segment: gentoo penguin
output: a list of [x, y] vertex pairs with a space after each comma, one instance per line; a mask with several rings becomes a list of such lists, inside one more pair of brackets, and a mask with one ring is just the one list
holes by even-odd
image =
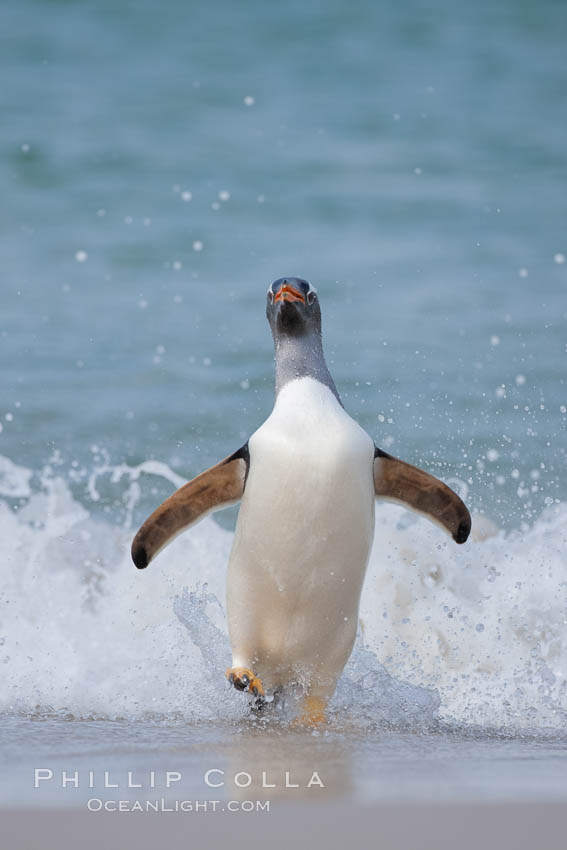
[[276, 279], [267, 292], [267, 317], [274, 339], [276, 371], [275, 404], [270, 416], [239, 450], [187, 483], [165, 501], [143, 524], [132, 543], [132, 559], [141, 570], [176, 536], [210, 512], [241, 502], [228, 568], [227, 613], [233, 662], [226, 675], [236, 689], [250, 692], [258, 705], [266, 692], [294, 685], [301, 690], [303, 703], [299, 719], [312, 724], [324, 721], [326, 706], [352, 650], [356, 634], [360, 596], [373, 538], [375, 498], [394, 500], [442, 525], [458, 544], [466, 542], [471, 526], [470, 514], [463, 502], [448, 486], [427, 473], [376, 448], [371, 438], [346, 412], [326, 364], [322, 346], [321, 313], [316, 290], [303, 278]]

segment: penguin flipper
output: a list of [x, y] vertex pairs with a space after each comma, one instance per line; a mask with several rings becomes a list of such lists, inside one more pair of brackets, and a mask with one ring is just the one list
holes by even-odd
[[158, 553], [163, 548], [179, 534], [211, 512], [234, 504], [240, 500], [243, 493], [249, 465], [248, 443], [246, 443], [241, 449], [199, 475], [180, 488], [160, 505], [143, 524], [134, 538], [131, 550], [132, 560], [138, 569], [144, 569]]
[[376, 447], [374, 462], [374, 475], [375, 493], [378, 498], [394, 501], [422, 514], [448, 531], [457, 543], [464, 543], [468, 538], [471, 527], [471, 519], [469, 511], [459, 496], [444, 483], [422, 470], [395, 458]]

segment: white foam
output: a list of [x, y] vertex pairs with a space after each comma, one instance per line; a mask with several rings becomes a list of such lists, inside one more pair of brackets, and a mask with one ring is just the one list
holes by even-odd
[[567, 717], [567, 637], [565, 551], [567, 532], [567, 505], [561, 504], [548, 509], [530, 529], [504, 534], [480, 519], [478, 538], [458, 547], [422, 519], [413, 521], [409, 514], [394, 506], [381, 505], [377, 513], [376, 537], [361, 609], [367, 643], [396, 677], [437, 689], [441, 699], [440, 717], [466, 723], [494, 727], [535, 728], [565, 728]]
[[[128, 482], [122, 496], [126, 526], [100, 519], [73, 498], [67, 480], [52, 473], [40, 475], [37, 490], [30, 491], [31, 471], [3, 462], [10, 495], [28, 496], [19, 511], [0, 500], [1, 580], [0, 660], [4, 685], [0, 693], [0, 710], [36, 714], [55, 712], [76, 717], [135, 718], [149, 716], [223, 720], [239, 717], [246, 710], [245, 701], [227, 687], [223, 673], [230, 656], [223, 609], [226, 565], [233, 536], [209, 518], [179, 538], [144, 571], [136, 571], [128, 555], [133, 532], [129, 518], [140, 492], [142, 472], [160, 475], [177, 487], [180, 478], [163, 464], [104, 466], [105, 472], [117, 484]], [[485, 521], [479, 540], [458, 547], [435, 527], [393, 505], [378, 504], [375, 545], [362, 599], [362, 638], [346, 670], [333, 703], [335, 711], [362, 719], [419, 725], [420, 716], [492, 728], [564, 729], [567, 717], [567, 637], [565, 551], [567, 532], [567, 504], [550, 509], [530, 528], [505, 535]], [[94, 499], [99, 469], [87, 479]]]
[[29, 483], [32, 476], [31, 471], [16, 465], [8, 457], [0, 456], [0, 495], [10, 497], [20, 498], [29, 496], [31, 492]]

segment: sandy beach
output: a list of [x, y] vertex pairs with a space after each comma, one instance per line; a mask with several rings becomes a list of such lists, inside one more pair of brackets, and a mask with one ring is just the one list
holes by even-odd
[[173, 850], [197, 847], [315, 847], [326, 848], [373, 847], [383, 850], [500, 850], [564, 850], [567, 831], [567, 806], [541, 803], [536, 804], [383, 805], [364, 807], [349, 804], [308, 806], [280, 803], [273, 811], [259, 815], [218, 813], [193, 815], [173, 814], [150, 815], [118, 814], [92, 814], [76, 811], [3, 810], [0, 815], [0, 838], [2, 847], [11, 850], [59, 850], [63, 847], [80, 847], [86, 850], [131, 846], [139, 850], [161, 847]]

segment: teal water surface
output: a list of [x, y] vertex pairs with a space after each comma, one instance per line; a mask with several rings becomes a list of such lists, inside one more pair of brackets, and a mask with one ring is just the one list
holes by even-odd
[[[326, 352], [346, 407], [382, 446], [441, 475], [468, 482], [469, 502], [508, 528], [539, 513], [547, 500], [565, 499], [565, 377], [567, 298], [566, 169], [567, 53], [565, 4], [520, 2], [298, 3], [80, 3], [28, 0], [2, 10], [3, 101], [0, 144], [2, 262], [0, 453], [35, 471], [43, 468], [55, 451], [66, 468], [75, 463], [74, 491], [81, 502], [90, 500], [84, 482], [96, 445], [115, 463], [158, 458], [188, 477], [238, 447], [271, 410], [273, 387], [271, 341], [264, 315], [265, 289], [275, 277], [300, 274], [318, 287], [324, 314]], [[140, 519], [151, 501], [141, 498]]]

